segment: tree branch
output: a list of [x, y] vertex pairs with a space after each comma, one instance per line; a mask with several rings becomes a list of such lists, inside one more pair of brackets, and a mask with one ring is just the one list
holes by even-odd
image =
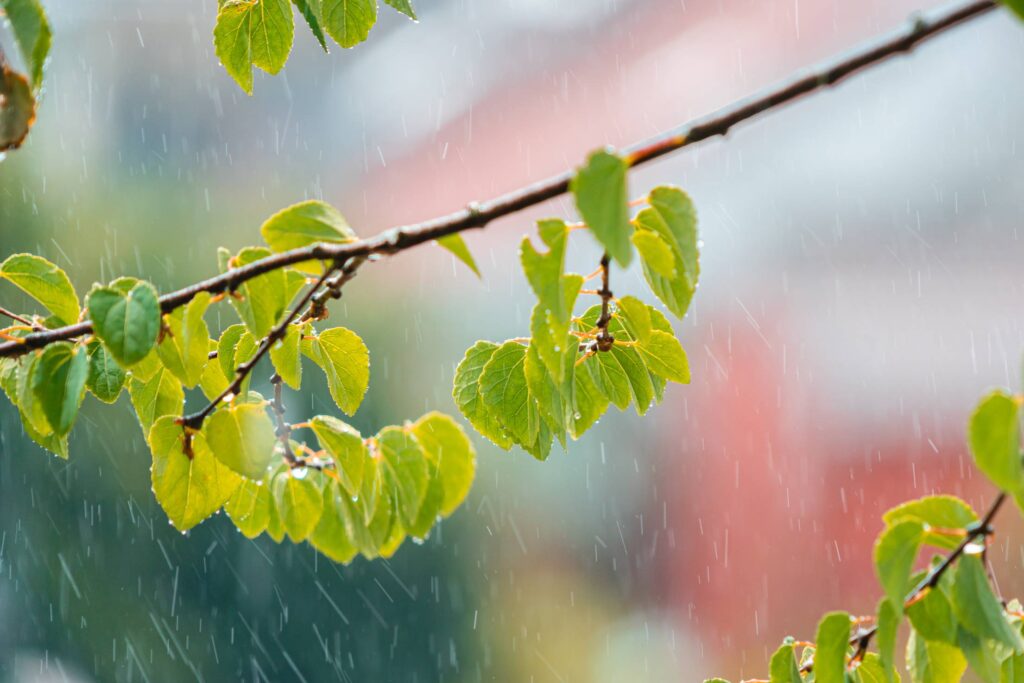
[[[926, 15], [919, 15], [897, 30], [867, 42], [849, 52], [837, 56], [813, 69], [803, 71], [783, 82], [660, 135], [627, 147], [624, 152], [630, 166], [638, 166], [680, 149], [717, 136], [723, 136], [736, 125], [787, 104], [807, 94], [827, 88], [866, 68], [881, 63], [894, 56], [908, 52], [917, 45], [965, 21], [978, 17], [999, 6], [994, 0], [966, 0]], [[185, 304], [200, 292], [218, 293], [233, 290], [246, 281], [265, 273], [308, 260], [343, 262], [349, 258], [375, 255], [392, 255], [423, 243], [471, 229], [484, 227], [495, 220], [539, 204], [566, 193], [575, 170], [567, 170], [557, 175], [485, 202], [472, 203], [460, 211], [420, 223], [390, 229], [372, 237], [342, 244], [317, 244], [278, 253], [162, 296], [160, 300], [162, 310], [167, 313]], [[0, 357], [15, 356], [57, 341], [78, 337], [92, 332], [91, 322], [85, 322], [27, 335], [19, 341], [0, 344]]]

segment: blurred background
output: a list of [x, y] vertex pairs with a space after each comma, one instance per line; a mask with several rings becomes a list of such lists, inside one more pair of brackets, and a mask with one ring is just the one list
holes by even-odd
[[[1024, 27], [999, 10], [847, 83], [633, 173], [635, 197], [659, 183], [679, 184], [693, 196], [700, 214], [703, 274], [693, 309], [677, 326], [694, 372], [691, 386], [670, 386], [666, 402], [643, 419], [613, 411], [582, 440], [539, 464], [520, 451], [505, 454], [478, 437], [478, 477], [467, 504], [421, 545], [406, 543], [392, 560], [335, 565], [305, 546], [246, 540], [218, 516], [183, 537], [168, 525], [149, 488], [149, 457], [126, 396], [112, 409], [87, 399], [64, 463], [29, 442], [9, 404], [0, 406], [0, 681], [692, 681], [712, 673], [736, 678], [766, 676], [768, 656], [786, 634], [811, 640], [818, 615], [831, 608], [869, 614], [879, 594], [869, 556], [883, 510], [901, 500], [941, 490], [985, 506], [992, 491], [975, 473], [964, 445], [965, 420], [981, 392], [997, 384], [1019, 388], [1024, 332], [1021, 229], [1024, 216]], [[218, 65], [211, 42], [216, 3], [196, 0], [46, 0], [55, 35], [40, 116], [26, 146], [0, 163], [0, 255], [32, 250], [67, 268], [80, 293], [119, 274], [142, 275], [167, 291], [216, 272], [215, 248], [255, 244], [262, 219], [301, 198], [321, 198], [338, 206], [361, 235], [445, 213], [578, 164], [590, 148], [625, 144], [727, 103], [901, 22], [931, 0], [420, 0], [418, 25], [385, 8], [367, 43], [324, 56], [298, 17], [293, 55], [280, 77], [257, 75], [254, 97], [245, 97]], [[516, 245], [537, 217], [573, 215], [563, 198], [466, 236], [483, 270], [483, 281], [429, 245], [365, 269], [333, 308], [332, 320], [358, 331], [371, 349], [371, 389], [354, 423], [366, 433], [435, 408], [458, 414], [449, 395], [455, 365], [474, 341], [523, 335], [533, 298], [517, 266]], [[1024, 594], [1022, 524], [1007, 510], [993, 557], [1003, 594]], [[331, 409], [325, 387], [314, 382], [290, 403], [294, 419]], [[570, 267], [590, 273], [600, 255], [586, 235], [575, 236]], [[638, 271], [613, 272], [613, 290], [651, 298]], [[20, 302], [9, 286], [0, 301]]]

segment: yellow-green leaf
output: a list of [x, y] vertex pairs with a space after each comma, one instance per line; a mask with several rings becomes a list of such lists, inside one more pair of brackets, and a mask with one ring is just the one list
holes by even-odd
[[368, 388], [369, 376], [369, 352], [361, 338], [349, 329], [339, 327], [325, 330], [314, 338], [302, 340], [302, 351], [322, 368], [327, 378], [329, 389], [332, 397], [343, 412], [352, 416], [358, 409]]
[[491, 412], [483, 401], [480, 393], [479, 380], [485, 366], [498, 348], [497, 344], [485, 341], [479, 341], [468, 350], [456, 370], [453, 387], [453, 397], [458, 408], [477, 431], [503, 449], [508, 450], [512, 445], [512, 439], [495, 414]]
[[413, 435], [398, 427], [386, 427], [378, 433], [376, 438], [380, 451], [380, 463], [383, 469], [385, 484], [395, 493], [398, 512], [404, 524], [411, 526], [416, 520], [428, 488], [428, 465], [426, 456]]
[[637, 229], [631, 237], [631, 241], [637, 249], [644, 264], [648, 266], [661, 277], [670, 279], [675, 277], [675, 259], [669, 244], [655, 232], [643, 229]]
[[243, 535], [251, 539], [256, 537], [267, 528], [270, 518], [272, 504], [270, 487], [263, 483], [242, 478], [240, 485], [225, 505], [225, 510], [232, 521]]
[[217, 410], [204, 421], [203, 432], [215, 456], [230, 469], [252, 480], [263, 480], [274, 452], [276, 440], [274, 427], [262, 404], [242, 403]]
[[325, 449], [335, 463], [335, 470], [348, 494], [354, 497], [358, 496], [363, 482], [363, 473], [369, 458], [369, 453], [359, 432], [340, 420], [331, 416], [316, 416], [309, 422], [321, 447]]
[[251, 42], [252, 10], [253, 4], [252, 0], [230, 0], [220, 5], [214, 30], [214, 44], [216, 54], [227, 72], [246, 93], [251, 95], [253, 90], [253, 80], [252, 67], [254, 50]]
[[1020, 417], [1021, 399], [997, 389], [983, 398], [970, 418], [969, 429], [969, 441], [976, 464], [994, 484], [1006, 492], [1015, 493], [1022, 488], [1022, 465], [1020, 445]]
[[292, 541], [298, 543], [308, 538], [319, 522], [323, 509], [323, 494], [307, 470], [304, 476], [296, 476], [297, 470], [292, 470], [284, 474], [279, 475], [272, 481], [272, 490], [276, 509], [287, 534]]
[[[54, 264], [41, 257], [29, 254], [14, 254], [6, 259], [0, 266], [0, 278], [5, 279], [13, 284], [37, 301], [59, 319], [62, 324], [69, 325], [78, 321], [80, 310], [78, 298], [68, 277], [64, 271]], [[1, 91], [0, 101], [4, 100]]]
[[[315, 243], [346, 243], [355, 240], [356, 236], [343, 216], [332, 206], [324, 202], [315, 200], [307, 200], [288, 207], [278, 212], [265, 221], [261, 228], [262, 237], [275, 253], [308, 246]], [[308, 272], [318, 273], [323, 272], [318, 261], [307, 261], [294, 266]]]
[[295, 390], [299, 389], [301, 385], [301, 373], [302, 369], [300, 349], [302, 332], [299, 325], [289, 325], [283, 338], [275, 342], [271, 347], [269, 352], [273, 366], [284, 382]]
[[686, 354], [678, 340], [672, 334], [658, 330], [653, 330], [648, 339], [637, 343], [635, 347], [652, 373], [668, 380], [680, 383], [690, 383], [690, 373]]
[[324, 487], [322, 512], [319, 522], [308, 540], [312, 546], [335, 562], [346, 564], [352, 560], [359, 551], [349, 531], [351, 525], [349, 507], [346, 494], [336, 482], [329, 480]]
[[146, 435], [157, 420], [164, 415], [181, 416], [184, 405], [184, 392], [180, 382], [167, 370], [161, 366], [152, 376], [145, 380], [132, 377], [128, 386], [129, 395], [143, 430]]
[[446, 518], [460, 505], [468, 494], [475, 476], [476, 464], [476, 454], [471, 442], [461, 427], [449, 416], [436, 412], [432, 412], [423, 416], [412, 425], [413, 433], [428, 459], [436, 465], [438, 477], [442, 485], [443, 493], [439, 512]]
[[164, 416], [155, 422], [149, 433], [148, 440], [153, 457], [151, 475], [154, 494], [173, 525], [180, 531], [186, 531], [207, 518], [227, 502], [241, 483], [241, 478], [218, 462], [214, 457], [201, 433], [192, 435], [189, 454], [185, 449], [184, 432], [173, 416]]
[[468, 267], [480, 278], [481, 274], [473, 256], [460, 233], [455, 233], [436, 240], [437, 244], [451, 253], [460, 261]]
[[87, 346], [89, 358], [89, 371], [86, 386], [99, 400], [108, 403], [113, 403], [117, 400], [126, 381], [126, 373], [116, 362], [100, 341], [92, 340]]
[[366, 40], [370, 30], [376, 22], [377, 12], [377, 5], [376, 0], [322, 0], [322, 15], [323, 25], [327, 33], [340, 45], [344, 48], [350, 48]]
[[156, 350], [162, 363], [188, 388], [193, 388], [198, 384], [209, 359], [210, 335], [204, 317], [211, 298], [208, 292], [200, 292], [188, 304], [164, 316], [167, 329]]

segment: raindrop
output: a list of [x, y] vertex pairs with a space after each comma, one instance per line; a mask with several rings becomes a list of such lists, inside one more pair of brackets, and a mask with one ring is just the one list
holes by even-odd
[[291, 472], [291, 476], [296, 479], [305, 479], [308, 473], [308, 468], [304, 466], [300, 466], [292, 469]]

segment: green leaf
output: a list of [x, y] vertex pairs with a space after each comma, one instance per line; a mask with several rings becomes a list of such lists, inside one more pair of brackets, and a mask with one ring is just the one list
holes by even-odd
[[1024, 643], [1019, 632], [1011, 627], [1006, 618], [1002, 605], [993, 593], [980, 559], [973, 555], [965, 555], [959, 559], [955, 571], [956, 575], [952, 590], [952, 607], [961, 624], [972, 633], [981, 638], [997, 641], [1017, 653], [1024, 653]]
[[342, 411], [352, 416], [358, 409], [368, 388], [369, 376], [369, 352], [362, 340], [357, 334], [345, 328], [326, 329], [314, 338], [302, 340], [302, 351], [322, 368], [327, 378], [329, 389], [332, 397]]
[[331, 416], [315, 416], [310, 423], [321, 447], [326, 450], [335, 463], [335, 470], [346, 492], [353, 497], [358, 496], [362, 486], [364, 469], [369, 458], [369, 453], [359, 432], [340, 420]]
[[413, 20], [418, 20], [410, 0], [384, 0], [385, 3]]
[[96, 336], [103, 342], [119, 364], [127, 368], [144, 359], [155, 346], [160, 328], [160, 306], [156, 290], [148, 283], [138, 282], [127, 293], [111, 287], [96, 287], [87, 296], [87, 305]]
[[114, 360], [103, 345], [98, 341], [94, 340], [88, 343], [89, 369], [86, 386], [97, 398], [106, 403], [115, 403], [126, 381], [126, 373]]
[[322, 0], [292, 0], [306, 21], [311, 31], [321, 46], [325, 53], [329, 52], [322, 26], [321, 13], [321, 6]]
[[628, 197], [626, 177], [629, 164], [624, 159], [611, 151], [599, 150], [589, 156], [585, 165], [579, 169], [570, 184], [577, 208], [583, 220], [610, 256], [623, 266], [628, 266], [633, 255], [630, 237]]
[[165, 315], [167, 329], [162, 340], [157, 346], [157, 352], [162, 363], [188, 388], [193, 388], [198, 384], [209, 359], [210, 335], [204, 317], [211, 300], [209, 292], [200, 292], [187, 305]]
[[897, 631], [900, 621], [899, 612], [888, 599], [882, 599], [878, 605], [876, 622], [877, 626], [876, 640], [881, 664], [890, 682], [894, 680], [892, 676], [897, 635]]
[[351, 517], [346, 494], [336, 482], [328, 480], [323, 491], [323, 511], [317, 526], [308, 541], [320, 552], [334, 561], [345, 564], [351, 561], [359, 551], [349, 531]]
[[888, 598], [898, 611], [902, 608], [904, 598], [908, 589], [908, 582], [924, 533], [921, 523], [916, 520], [907, 520], [886, 528], [878, 538], [874, 547], [874, 561], [876, 572]]
[[966, 661], [958, 648], [939, 642], [928, 642], [912, 630], [907, 645], [906, 652], [907, 668], [914, 683], [959, 683], [967, 667]]
[[570, 324], [557, 321], [553, 315], [539, 302], [534, 308], [531, 317], [531, 345], [535, 347], [547, 371], [551, 376], [554, 382], [559, 385], [566, 380], [565, 369], [569, 365], [567, 356], [574, 360], [578, 354], [578, 340], [569, 337]]
[[149, 379], [143, 380], [132, 377], [128, 386], [129, 395], [144, 433], [148, 433], [154, 423], [162, 416], [169, 415], [176, 417], [182, 415], [184, 404], [184, 391], [179, 381], [165, 368], [161, 367]]
[[38, 0], [0, 0], [0, 6], [6, 15], [21, 53], [28, 67], [33, 87], [38, 90], [42, 84], [43, 68], [51, 45], [52, 35], [48, 20], [42, 6]]
[[614, 405], [622, 410], [628, 408], [632, 395], [629, 380], [624, 370], [614, 354], [606, 352], [596, 352], [581, 364], [589, 373], [595, 385], [610, 401]]
[[381, 462], [386, 483], [395, 491], [398, 512], [403, 523], [411, 527], [415, 523], [428, 488], [428, 466], [427, 459], [419, 444], [411, 434], [398, 427], [386, 427], [378, 433], [376, 438], [380, 450]]
[[215, 52], [227, 72], [246, 93], [251, 95], [253, 91], [253, 80], [252, 67], [254, 51], [251, 39], [252, 15], [251, 9], [254, 3], [250, 0], [230, 0], [220, 5], [214, 30], [214, 38]]
[[291, 49], [294, 37], [294, 24], [292, 11], [288, 0], [254, 0], [251, 10], [252, 16], [250, 28], [252, 62], [267, 73], [276, 74], [283, 68]]
[[958, 629], [957, 644], [967, 661], [972, 672], [984, 683], [1000, 683], [1001, 663], [1006, 655], [1001, 652], [995, 652], [1000, 647], [991, 641], [983, 641], [962, 627]]
[[[347, 243], [355, 240], [356, 236], [343, 216], [332, 206], [324, 202], [315, 200], [307, 200], [288, 207], [278, 212], [265, 221], [261, 228], [262, 237], [274, 252], [282, 252], [311, 245], [317, 243]], [[308, 261], [296, 265], [301, 270], [319, 274], [322, 270], [320, 263], [316, 261]]]
[[413, 424], [412, 430], [415, 437], [429, 461], [435, 464], [437, 469], [436, 476], [442, 485], [443, 494], [440, 504], [440, 514], [446, 518], [464, 501], [470, 490], [474, 479], [476, 467], [476, 454], [471, 442], [461, 427], [449, 416], [436, 412], [432, 412], [423, 416]]
[[0, 266], [0, 277], [9, 281], [37, 301], [59, 319], [62, 324], [69, 325], [77, 322], [80, 314], [79, 302], [74, 289], [66, 273], [56, 265], [40, 257], [29, 254], [14, 254], [6, 259]]
[[989, 479], [1004, 491], [1013, 493], [1022, 488], [1022, 469], [1020, 445], [1020, 410], [1021, 400], [997, 389], [983, 398], [970, 418], [969, 429], [969, 441], [976, 464]]
[[[907, 615], [914, 629], [924, 638], [929, 641], [939, 641], [948, 643], [953, 645], [957, 644], [957, 621], [945, 592], [941, 590], [928, 590], [921, 599], [917, 600], [906, 609]], [[921, 578], [925, 575], [922, 571]]]
[[217, 410], [204, 421], [203, 432], [215, 456], [230, 469], [252, 480], [262, 480], [273, 455], [276, 439], [274, 427], [262, 404], [243, 403]]
[[670, 280], [675, 277], [675, 257], [669, 244], [655, 232], [638, 228], [633, 234], [631, 238], [632, 243], [637, 249], [643, 263], [660, 276]]
[[539, 415], [532, 407], [526, 379], [524, 366], [527, 348], [515, 341], [508, 341], [499, 347], [484, 367], [479, 379], [480, 394], [487, 409], [494, 415], [509, 434], [521, 445], [530, 445], [537, 439], [539, 426]]
[[[644, 360], [640, 355], [636, 347], [617, 343], [612, 346], [609, 353], [614, 357], [625, 374], [627, 379], [634, 404], [638, 415], [645, 415], [655, 396], [655, 391], [651, 375]], [[629, 337], [628, 332], [620, 322], [614, 319], [609, 326], [609, 330], [617, 341], [626, 341]]]
[[690, 374], [687, 357], [680, 343], [672, 334], [659, 330], [653, 330], [647, 340], [638, 342], [636, 347], [651, 373], [671, 381], [686, 384], [690, 382]]
[[574, 418], [571, 424], [570, 431], [573, 437], [577, 439], [599, 419], [609, 405], [609, 399], [597, 387], [592, 380], [589, 372], [574, 372], [574, 390], [573, 394]]
[[1017, 14], [1019, 19], [1024, 19], [1024, 0], [1000, 0], [1004, 5], [1008, 7], [1016, 14]]
[[[233, 296], [228, 298], [242, 321], [256, 339], [263, 339], [286, 313], [292, 300], [305, 283], [305, 277], [296, 271], [289, 269], [279, 269], [264, 274], [247, 281], [238, 288], [241, 299]], [[225, 251], [220, 253], [222, 272], [226, 270], [228, 265], [235, 268], [241, 267], [271, 255], [270, 250], [260, 247], [249, 247], [241, 250], [232, 260]]]
[[512, 445], [511, 437], [502, 425], [497, 416], [488, 409], [480, 394], [479, 379], [487, 363], [498, 349], [498, 345], [487, 341], [479, 341], [469, 349], [456, 369], [453, 386], [453, 398], [460, 411], [477, 431], [504, 450], [508, 450]]
[[618, 312], [624, 320], [624, 323], [632, 338], [638, 341], [645, 342], [649, 339], [654, 328], [653, 326], [650, 307], [633, 296], [624, 296], [617, 301]]
[[845, 683], [846, 659], [850, 634], [850, 618], [846, 612], [832, 612], [825, 615], [819, 623], [815, 640], [814, 671], [816, 683]]
[[977, 515], [968, 504], [956, 497], [947, 495], [934, 495], [906, 502], [887, 511], [883, 516], [884, 523], [890, 526], [909, 519], [918, 520], [923, 526], [925, 533], [922, 542], [946, 550], [953, 550], [962, 541], [962, 536], [954, 536], [934, 531], [965, 529], [978, 520]]
[[85, 346], [72, 344], [67, 342], [57, 342], [45, 348], [34, 367], [32, 377], [32, 391], [35, 398], [40, 404], [49, 424], [56, 435], [63, 436], [69, 432], [73, 424], [84, 396], [89, 370], [88, 352]]
[[893, 681], [899, 682], [899, 675], [895, 672], [891, 666], [887, 667], [883, 664], [881, 659], [877, 654], [869, 652], [865, 654], [860, 663], [854, 671], [854, 680], [860, 683], [890, 683]]
[[575, 300], [575, 293], [567, 300], [565, 295], [563, 281], [563, 274], [565, 255], [568, 239], [568, 229], [564, 221], [557, 219], [538, 221], [538, 230], [543, 243], [549, 248], [546, 253], [537, 252], [528, 237], [524, 238], [520, 247], [520, 259], [525, 274], [542, 307], [551, 312], [557, 322], [568, 323], [572, 313], [572, 305]]
[[232, 521], [243, 535], [251, 539], [257, 537], [267, 528], [270, 518], [270, 511], [273, 504], [271, 497], [270, 487], [262, 483], [240, 478], [241, 483], [225, 506], [225, 510]]
[[36, 115], [36, 100], [27, 78], [4, 64], [0, 64], [0, 153], [20, 147], [23, 143], [35, 121]]
[[472, 270], [478, 277], [482, 277], [478, 267], [473, 256], [460, 233], [455, 233], [445, 237], [435, 240], [438, 245], [451, 253], [460, 261]]
[[531, 342], [528, 348], [526, 358], [524, 362], [524, 370], [530, 395], [535, 401], [541, 417], [547, 424], [551, 431], [559, 435], [560, 440], [564, 442], [564, 434], [567, 428], [568, 417], [562, 389], [555, 384], [540, 358], [536, 345]]
[[298, 543], [309, 537], [319, 522], [323, 509], [323, 493], [308, 473], [302, 477], [295, 476], [296, 470], [291, 470], [287, 473], [279, 475], [272, 481], [272, 491], [275, 505], [286, 532], [292, 541]]
[[157, 500], [174, 526], [182, 532], [190, 529], [211, 515], [229, 500], [241, 483], [240, 477], [221, 465], [214, 457], [200, 432], [191, 436], [191, 455], [184, 449], [184, 432], [173, 416], [164, 416], [156, 421], [149, 432], [148, 441], [153, 457], [151, 472], [153, 490]]
[[301, 356], [300, 352], [302, 329], [299, 325], [289, 325], [283, 338], [274, 343], [271, 347], [269, 352], [273, 366], [284, 382], [297, 391], [301, 385]]
[[786, 642], [776, 650], [771, 658], [770, 663], [770, 683], [802, 683], [802, 681], [795, 656], [792, 642]]
[[689, 197], [678, 188], [658, 187], [648, 197], [650, 207], [640, 212], [635, 219], [636, 228], [656, 233], [670, 248], [674, 257], [673, 277], [664, 277], [646, 259], [642, 260], [644, 274], [653, 292], [677, 317], [682, 317], [688, 308], [696, 288], [699, 276], [699, 262], [696, 213]]
[[[206, 398], [211, 401], [216, 399], [228, 388], [229, 382], [223, 373], [220, 364], [213, 360], [209, 360], [203, 371], [199, 381], [200, 386], [203, 393]], [[217, 349], [217, 343], [211, 340], [209, 349], [215, 353]]]
[[322, 16], [324, 28], [329, 35], [343, 48], [350, 48], [366, 40], [371, 29], [376, 22], [377, 12], [377, 5], [376, 0], [322, 0]]

